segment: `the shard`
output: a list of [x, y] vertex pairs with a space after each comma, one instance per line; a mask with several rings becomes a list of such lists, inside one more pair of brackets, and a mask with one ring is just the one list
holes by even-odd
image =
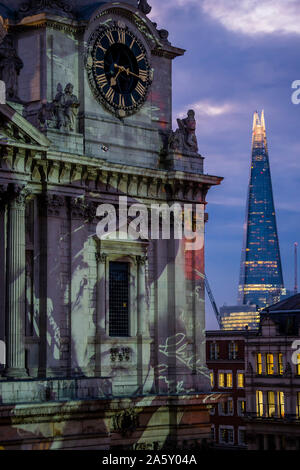
[[261, 118], [255, 111], [253, 122], [252, 149], [251, 167], [246, 212], [244, 244], [242, 254], [238, 304], [255, 304], [260, 307], [264, 307], [278, 301], [283, 293], [283, 280], [279, 245], [274, 204], [268, 151], [265, 125], [264, 112], [262, 111]]

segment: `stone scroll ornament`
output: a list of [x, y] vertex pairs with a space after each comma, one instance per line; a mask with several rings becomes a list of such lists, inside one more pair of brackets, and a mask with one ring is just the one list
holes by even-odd
[[76, 95], [73, 94], [74, 86], [70, 83], [67, 84], [64, 90], [60, 82], [57, 87], [57, 93], [54, 99], [51, 103], [43, 103], [38, 115], [39, 128], [42, 130], [49, 128], [63, 129], [68, 132], [76, 132], [76, 122], [80, 103]]
[[18, 97], [18, 77], [23, 66], [22, 60], [18, 57], [16, 49], [14, 46], [14, 40], [12, 34], [7, 34], [0, 45], [0, 80], [5, 81], [6, 89], [6, 96], [8, 100], [15, 100], [20, 101]]
[[196, 134], [196, 126], [195, 113], [193, 110], [189, 110], [186, 118], [182, 119], [177, 119], [178, 127], [176, 131], [171, 133], [169, 139], [169, 149], [174, 151], [178, 151], [184, 153], [198, 154], [198, 144]]
[[147, 0], [140, 0], [139, 3], [138, 8], [145, 14], [149, 14], [151, 12], [152, 8], [148, 3]]

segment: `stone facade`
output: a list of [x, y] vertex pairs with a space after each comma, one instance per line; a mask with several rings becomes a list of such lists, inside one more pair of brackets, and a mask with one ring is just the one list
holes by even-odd
[[[209, 375], [205, 362], [204, 261], [204, 233], [206, 194], [210, 187], [221, 183], [221, 178], [203, 174], [203, 161], [195, 145], [190, 153], [186, 148], [170, 146], [171, 126], [171, 66], [173, 58], [185, 52], [169, 44], [167, 31], [159, 31], [146, 15], [149, 10], [148, 2], [106, 2], [95, 10], [92, 2], [55, 2], [24, 3], [13, 1], [1, 12], [14, 42], [15, 53], [23, 65], [16, 74], [17, 94], [6, 104], [0, 104], [0, 213], [1, 223], [0, 250], [2, 262], [0, 268], [0, 340], [6, 344], [6, 360], [0, 379], [0, 444], [5, 448], [111, 448], [119, 445], [128, 448], [160, 448], [173, 445], [185, 447], [198, 446], [210, 435], [208, 405], [221, 398], [221, 394], [211, 394]], [[119, 22], [132, 30], [145, 49], [154, 77], [143, 107], [122, 120], [111, 113], [95, 99], [88, 77], [89, 51], [86, 44], [98, 25]], [[197, 250], [188, 251], [187, 240], [113, 239], [100, 240], [97, 236], [97, 206], [105, 203], [117, 207], [120, 196], [127, 197], [128, 204], [143, 203], [149, 211], [152, 204], [192, 204], [200, 214], [198, 226], [201, 242]], [[110, 262], [127, 263], [129, 271], [129, 334], [123, 337], [111, 336], [109, 330], [110, 307], [109, 296]], [[192, 141], [179, 129], [187, 144]]]

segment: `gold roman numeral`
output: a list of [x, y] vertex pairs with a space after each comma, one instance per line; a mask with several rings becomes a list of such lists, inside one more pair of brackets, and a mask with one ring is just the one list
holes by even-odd
[[140, 55], [136, 57], [136, 59], [138, 62], [144, 59], [144, 55], [142, 52]]
[[115, 91], [111, 88], [110, 87], [105, 95], [106, 99], [111, 102], [113, 102], [114, 97], [115, 93]]
[[143, 96], [145, 92], [145, 88], [139, 81], [138, 83], [135, 90], [139, 93], [139, 95]]
[[147, 71], [141, 70], [139, 72], [139, 76], [141, 80], [145, 82], [147, 81], [147, 77], [148, 77]]
[[130, 44], [130, 49], [132, 49], [132, 48], [135, 43], [135, 39], [133, 39], [131, 45]]
[[133, 105], [137, 105], [137, 103], [134, 98], [132, 94], [131, 95], [131, 99], [133, 103]]
[[97, 83], [102, 87], [104, 87], [107, 83], [106, 75], [105, 74], [101, 74], [97, 76]]
[[98, 45], [98, 49], [99, 47], [104, 53], [105, 54], [107, 50], [107, 49], [104, 48], [101, 44], [100, 42]]
[[111, 31], [108, 31], [107, 33], [107, 37], [111, 46], [113, 43], [114, 45], [115, 41]]
[[119, 97], [119, 107], [125, 107], [125, 103], [124, 96], [120, 94]]
[[125, 44], [126, 40], [126, 38], [125, 31], [123, 30], [120, 31], [119, 29], [118, 33], [118, 37], [119, 43], [121, 43]]
[[104, 68], [104, 60], [95, 60], [94, 63], [95, 66], [98, 67]]

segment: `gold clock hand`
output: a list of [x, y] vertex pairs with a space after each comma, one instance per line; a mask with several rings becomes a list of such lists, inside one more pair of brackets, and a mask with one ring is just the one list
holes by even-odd
[[115, 86], [117, 83], [117, 79], [119, 75], [121, 72], [121, 70], [119, 70], [116, 76], [111, 78], [111, 86]]

